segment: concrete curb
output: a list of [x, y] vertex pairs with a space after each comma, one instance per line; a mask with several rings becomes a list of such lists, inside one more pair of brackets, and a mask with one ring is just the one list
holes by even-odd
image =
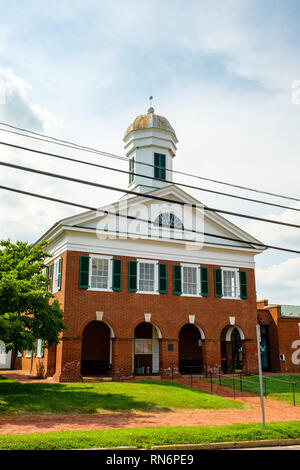
[[242, 449], [260, 447], [287, 446], [296, 445], [300, 445], [300, 438], [295, 439], [281, 439], [267, 440], [245, 441], [220, 442], [216, 443], [196, 444], [188, 444], [166, 445], [155, 446], [150, 449], [123, 446], [123, 447], [79, 449], [77, 450], [112, 450], [116, 451], [120, 450], [146, 450], [150, 451], [159, 450], [157, 451], [164, 450], [210, 450], [233, 449]]
[[151, 450], [207, 450], [228, 449], [245, 448], [260, 447], [281, 446], [285, 446], [296, 445], [300, 444], [300, 438], [295, 439], [281, 439], [267, 440], [245, 441], [240, 441], [224, 442], [201, 444], [190, 444], [166, 445], [156, 446], [151, 448]]

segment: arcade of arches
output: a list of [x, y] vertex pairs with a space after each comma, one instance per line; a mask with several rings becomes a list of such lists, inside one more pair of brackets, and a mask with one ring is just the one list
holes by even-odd
[[[205, 372], [205, 368], [219, 365], [224, 373], [245, 369], [245, 339], [243, 331], [238, 327], [228, 325], [222, 330], [219, 341], [206, 340], [203, 331], [197, 325], [189, 323], [182, 326], [179, 332], [178, 340], [165, 340], [162, 336], [160, 330], [155, 324], [148, 322], [141, 322], [135, 327], [133, 338], [128, 340], [132, 346], [131, 364], [129, 372], [135, 375], [147, 375], [158, 374], [165, 370], [170, 368], [170, 363], [166, 364], [166, 357], [170, 358], [170, 353], [174, 351], [174, 355], [177, 359], [176, 369], [182, 374], [188, 374], [192, 372], [198, 374]], [[101, 321], [93, 321], [84, 327], [82, 335], [81, 364], [81, 375], [86, 376], [107, 376], [118, 369], [114, 364], [113, 342], [119, 340], [114, 335], [112, 329], [105, 323]], [[207, 348], [212, 348], [212, 344], [216, 350], [214, 364], [206, 364]], [[167, 345], [164, 349], [163, 344]]]

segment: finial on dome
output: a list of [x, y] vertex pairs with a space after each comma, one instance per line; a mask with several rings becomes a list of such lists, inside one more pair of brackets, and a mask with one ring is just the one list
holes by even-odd
[[151, 96], [149, 97], [150, 105], [150, 106], [147, 112], [149, 115], [150, 113], [153, 114], [154, 112], [154, 107], [153, 109], [152, 104], [153, 96]]

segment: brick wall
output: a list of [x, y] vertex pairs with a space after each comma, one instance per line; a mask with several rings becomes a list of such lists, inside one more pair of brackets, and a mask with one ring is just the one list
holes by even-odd
[[118, 292], [107, 292], [91, 291], [79, 288], [79, 260], [81, 255], [86, 256], [90, 253], [69, 251], [62, 254], [63, 260], [62, 289], [56, 296], [60, 301], [65, 313], [65, 323], [69, 330], [63, 332], [61, 341], [56, 350], [55, 379], [60, 380], [80, 380], [80, 371], [82, 335], [85, 326], [96, 319], [96, 311], [103, 312], [103, 321], [110, 326], [114, 334], [112, 344], [113, 366], [113, 377], [118, 378], [132, 377], [134, 329], [138, 324], [145, 321], [144, 313], [151, 313], [151, 320], [160, 330], [162, 337], [160, 341], [160, 374], [169, 377], [172, 363], [176, 374], [178, 366], [178, 341], [180, 329], [189, 322], [189, 315], [195, 315], [195, 324], [202, 328], [205, 335], [202, 348], [203, 360], [208, 367], [220, 366], [220, 338], [223, 328], [229, 325], [229, 316], [235, 317], [236, 324], [243, 330], [246, 339], [243, 343], [246, 367], [254, 371], [257, 369], [257, 354], [251, 344], [255, 345], [257, 316], [254, 269], [246, 269], [248, 282], [248, 299], [240, 300], [216, 298], [214, 294], [214, 269], [219, 266], [209, 266], [209, 296], [201, 298], [173, 295], [173, 265], [178, 263], [162, 260], [158, 260], [167, 264], [168, 284], [168, 293], [159, 295], [141, 294], [128, 291], [128, 260], [136, 258], [124, 257], [116, 257], [122, 260], [122, 290]]
[[[269, 327], [270, 357], [272, 371], [291, 372], [300, 372], [300, 364], [295, 364], [295, 359], [300, 361], [300, 351], [296, 358], [295, 357], [296, 350], [300, 350], [300, 336], [298, 323], [300, 322], [300, 318], [283, 318], [280, 314], [281, 309], [280, 305], [268, 306], [268, 301], [263, 301], [258, 303], [258, 318], [261, 322], [261, 324]], [[279, 355], [284, 355], [286, 360], [280, 360]], [[298, 346], [296, 343], [298, 340]]]

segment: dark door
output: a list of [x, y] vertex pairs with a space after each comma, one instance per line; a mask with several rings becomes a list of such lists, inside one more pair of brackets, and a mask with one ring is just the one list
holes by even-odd
[[231, 340], [232, 344], [232, 366], [233, 370], [242, 370], [243, 368], [243, 360], [242, 345], [240, 335], [237, 329], [235, 328], [232, 332]]

